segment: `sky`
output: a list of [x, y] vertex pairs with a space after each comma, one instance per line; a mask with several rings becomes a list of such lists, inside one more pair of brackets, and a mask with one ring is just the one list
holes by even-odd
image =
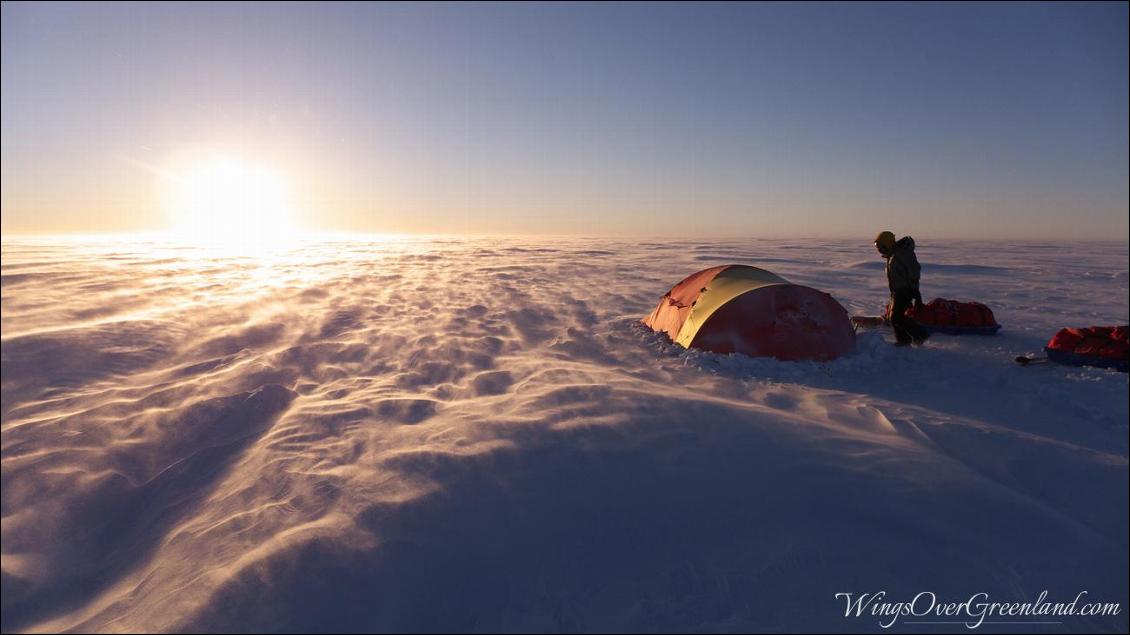
[[310, 231], [776, 237], [873, 237], [881, 228], [918, 237], [1127, 240], [1130, 193], [1128, 150], [1128, 3], [643, 4], [139, 3], [2, 3], [2, 229], [4, 234], [155, 231], [176, 223], [175, 186], [192, 167], [221, 156], [266, 169], [283, 184], [297, 223]]

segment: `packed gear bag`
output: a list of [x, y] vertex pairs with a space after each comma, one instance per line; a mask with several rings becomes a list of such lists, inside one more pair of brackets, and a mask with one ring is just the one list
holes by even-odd
[[[990, 308], [982, 303], [973, 301], [965, 302], [940, 298], [936, 298], [918, 308], [911, 306], [904, 314], [931, 332], [939, 332], [953, 334], [992, 334], [1001, 328]], [[889, 304], [885, 316], [889, 322], [891, 308]]]
[[1092, 366], [1116, 369], [1126, 373], [1130, 364], [1130, 326], [1117, 326], [1074, 328], [1063, 328], [1052, 337], [1045, 348], [1050, 361], [1073, 366]]

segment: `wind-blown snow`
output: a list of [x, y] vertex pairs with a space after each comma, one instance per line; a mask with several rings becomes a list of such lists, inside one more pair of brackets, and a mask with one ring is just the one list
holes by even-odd
[[313, 241], [272, 257], [240, 258], [168, 243], [4, 239], [2, 276], [3, 631], [334, 630], [875, 630], [874, 618], [847, 618], [835, 592], [888, 592], [895, 601], [926, 590], [958, 602], [983, 591], [996, 601], [1034, 600], [1042, 590], [1065, 602], [1084, 589], [1094, 601], [1123, 603], [1119, 617], [1071, 617], [1049, 629], [1125, 631], [1128, 569], [1127, 375], [1106, 370], [1013, 364], [1015, 355], [1037, 353], [1058, 327], [1128, 323], [1127, 244], [936, 243], [920, 238], [924, 296], [985, 301], [1005, 327], [997, 337], [934, 337], [921, 349], [894, 349], [882, 331], [860, 332], [858, 354], [830, 363], [790, 363], [686, 351], [637, 324], [673, 284], [693, 271], [728, 262], [756, 265], [832, 294], [853, 314], [878, 314], [886, 298], [882, 264], [865, 241], [764, 241], [693, 242], [488, 238], [410, 238]]

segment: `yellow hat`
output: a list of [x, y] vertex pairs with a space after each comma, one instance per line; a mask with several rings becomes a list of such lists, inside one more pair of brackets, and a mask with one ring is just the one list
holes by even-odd
[[874, 242], [877, 247], [886, 252], [890, 252], [894, 247], [896, 243], [895, 235], [890, 231], [883, 231], [877, 235]]

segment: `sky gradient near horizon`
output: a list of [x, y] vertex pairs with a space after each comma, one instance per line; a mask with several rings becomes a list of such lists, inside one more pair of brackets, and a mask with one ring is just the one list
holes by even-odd
[[1128, 239], [1128, 3], [1003, 4], [284, 4], [29, 4], [4, 2], [2, 10], [2, 226], [4, 234], [157, 231], [170, 223], [164, 181], [198, 156], [233, 156], [269, 168], [286, 182], [302, 226], [327, 231], [871, 237], [880, 229], [933, 237]]

